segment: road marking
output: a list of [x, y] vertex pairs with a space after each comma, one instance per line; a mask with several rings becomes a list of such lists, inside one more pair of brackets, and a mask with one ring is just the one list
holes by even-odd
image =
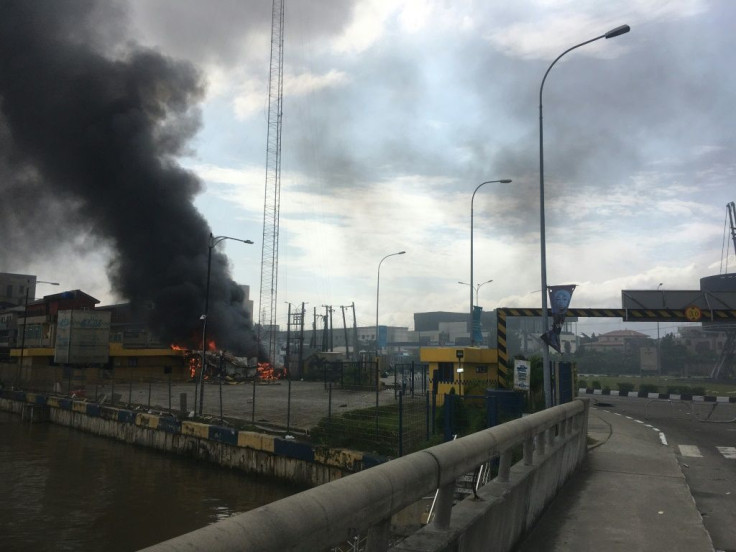
[[721, 454], [726, 458], [728, 459], [732, 459], [736, 460], [736, 447], [716, 447]]
[[682, 445], [678, 445], [681, 456], [688, 457], [698, 457], [702, 458], [702, 455], [698, 447], [694, 445]]
[[660, 432], [659, 435], [661, 443], [666, 446], [668, 444], [665, 436], [663, 432]]
[[644, 424], [644, 422], [640, 420], [636, 419], [637, 420], [633, 420], [636, 422], [642, 424]]

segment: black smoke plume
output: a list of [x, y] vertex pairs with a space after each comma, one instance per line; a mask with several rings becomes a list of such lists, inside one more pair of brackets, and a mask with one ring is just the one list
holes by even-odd
[[[28, 251], [37, 251], [34, 238], [84, 233], [110, 246], [115, 255], [107, 270], [113, 288], [147, 319], [151, 330], [164, 341], [198, 348], [203, 308], [210, 227], [191, 202], [202, 186], [196, 177], [176, 163], [201, 122], [197, 105], [204, 93], [200, 75], [193, 66], [123, 42], [124, 14], [120, 4], [83, 0], [49, 2], [3, 1], [0, 24], [0, 230], [4, 262], [30, 257]], [[249, 357], [259, 354], [250, 319], [242, 307], [243, 293], [230, 278], [226, 256], [213, 250], [210, 291], [208, 333], [220, 347]]]

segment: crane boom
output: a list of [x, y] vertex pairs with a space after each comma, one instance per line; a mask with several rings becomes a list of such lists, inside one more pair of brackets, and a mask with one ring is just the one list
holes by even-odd
[[279, 221], [280, 209], [281, 145], [283, 87], [283, 54], [284, 0], [273, 0], [269, 84], [268, 120], [262, 248], [258, 335], [259, 340], [264, 347], [272, 364], [277, 365], [277, 339], [276, 316], [278, 276]]

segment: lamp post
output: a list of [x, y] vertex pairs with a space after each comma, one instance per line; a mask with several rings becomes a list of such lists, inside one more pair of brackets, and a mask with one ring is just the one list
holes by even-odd
[[[479, 290], [482, 286], [486, 284], [491, 283], [495, 280], [491, 279], [474, 286], [475, 292], [475, 305], [479, 305]], [[465, 282], [459, 281], [458, 280], [458, 284], [467, 285], [472, 285], [470, 284]]]
[[[24, 320], [19, 359], [19, 366], [18, 370], [17, 383], [20, 384], [20, 380], [22, 375], [22, 371], [24, 355], [25, 341], [27, 318], [27, 309], [29, 297], [29, 293], [31, 280], [26, 280], [26, 286], [24, 306]], [[45, 284], [57, 286], [60, 284], [57, 282], [35, 280], [35, 284]], [[35, 298], [35, 291], [34, 293], [34, 300]]]
[[402, 255], [406, 253], [405, 251], [401, 251], [395, 253], [389, 254], [382, 258], [378, 265], [377, 280], [376, 305], [376, 353], [378, 356], [379, 350], [379, 302], [380, 280], [380, 273], [381, 265], [387, 258], [398, 255]]
[[513, 182], [509, 179], [502, 179], [483, 182], [476, 187], [472, 195], [471, 200], [470, 225], [470, 296], [470, 308], [469, 312], [470, 316], [470, 336], [471, 346], [474, 345], [473, 318], [473, 278], [474, 256], [473, 224], [474, 210], [474, 199], [476, 194], [481, 187], [487, 184], [494, 183], [503, 183], [505, 184]]
[[[547, 332], [548, 326], [547, 297], [546, 254], [545, 227], [544, 190], [543, 123], [543, 108], [542, 99], [544, 83], [552, 67], [565, 55], [573, 50], [603, 38], [610, 39], [631, 31], [629, 25], [622, 25], [611, 30], [604, 34], [576, 45], [566, 50], [555, 59], [546, 70], [540, 86], [539, 97], [539, 130], [540, 174], [540, 232], [541, 266], [542, 312], [543, 332]], [[545, 404], [546, 408], [552, 407], [551, 376], [549, 372], [549, 352], [547, 344], [542, 344]]]
[[[203, 390], [204, 374], [206, 363], [206, 351], [207, 347], [206, 340], [208, 310], [211, 266], [212, 250], [216, 245], [225, 240], [229, 240], [238, 241], [245, 244], [253, 244], [253, 241], [226, 236], [214, 236], [210, 232], [208, 246], [208, 259], [206, 285], [205, 297], [204, 314], [199, 318], [203, 321], [202, 340], [202, 357], [199, 383], [200, 387], [199, 415], [202, 415], [203, 409]], [[195, 395], [195, 413], [196, 411], [196, 393]]]
[[[657, 371], [658, 375], [661, 375], [661, 355], [660, 332], [660, 323], [658, 319], [657, 324]], [[656, 291], [660, 291], [664, 283], [659, 283]], [[662, 293], [663, 304], [664, 308], [664, 295]]]

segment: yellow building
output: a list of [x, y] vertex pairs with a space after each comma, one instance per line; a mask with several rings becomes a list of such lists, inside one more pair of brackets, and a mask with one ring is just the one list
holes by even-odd
[[444, 395], [450, 393], [453, 388], [458, 395], [484, 395], [487, 388], [499, 388], [498, 367], [498, 354], [497, 349], [493, 349], [473, 347], [421, 347], [420, 352], [420, 362], [428, 364], [430, 381], [432, 385], [432, 393], [436, 394], [437, 406], [442, 405], [444, 401]]

